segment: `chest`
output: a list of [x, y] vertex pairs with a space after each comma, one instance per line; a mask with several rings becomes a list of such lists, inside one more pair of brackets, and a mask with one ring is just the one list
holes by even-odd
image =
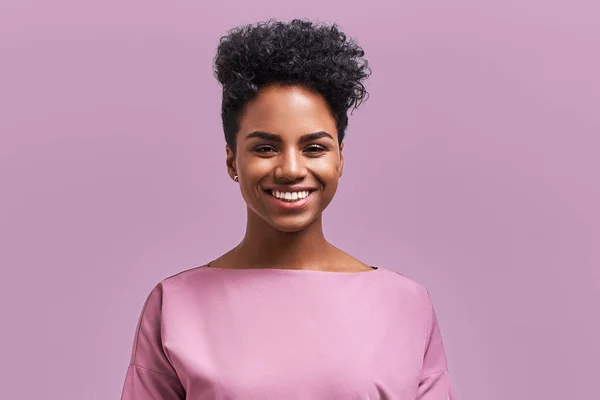
[[414, 399], [418, 382], [423, 355], [421, 351], [424, 341], [422, 326], [402, 313], [375, 312], [367, 307], [312, 307], [262, 303], [259, 313], [253, 306], [229, 304], [181, 321], [172, 321], [165, 329], [165, 345], [186, 388], [189, 399], [328, 399], [374, 399], [402, 400]]

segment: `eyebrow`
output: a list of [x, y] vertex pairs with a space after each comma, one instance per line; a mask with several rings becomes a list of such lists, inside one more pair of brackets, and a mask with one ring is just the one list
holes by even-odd
[[[253, 138], [258, 138], [271, 141], [278, 142], [282, 142], [283, 140], [282, 136], [275, 134], [262, 131], [254, 131], [246, 136], [246, 140]], [[315, 140], [322, 138], [329, 138], [333, 140], [333, 137], [328, 133], [324, 131], [318, 131], [311, 133], [305, 134], [300, 137], [300, 143]]]

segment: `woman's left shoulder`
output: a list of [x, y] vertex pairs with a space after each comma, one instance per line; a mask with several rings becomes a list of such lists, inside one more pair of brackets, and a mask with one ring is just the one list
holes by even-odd
[[415, 301], [425, 304], [431, 302], [428, 290], [424, 285], [413, 279], [405, 275], [401, 272], [395, 269], [374, 265], [378, 270], [378, 274], [385, 286], [390, 288], [395, 293], [411, 297]]

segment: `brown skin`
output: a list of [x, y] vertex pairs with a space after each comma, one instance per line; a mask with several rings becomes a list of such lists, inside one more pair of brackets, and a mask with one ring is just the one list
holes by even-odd
[[[373, 269], [334, 246], [325, 239], [322, 226], [322, 213], [334, 197], [344, 164], [342, 152], [344, 146], [338, 142], [336, 123], [325, 100], [321, 95], [300, 86], [271, 85], [263, 88], [255, 98], [247, 103], [242, 114], [236, 144], [237, 150], [235, 155], [230, 147], [226, 146], [226, 163], [230, 177], [238, 176], [241, 193], [247, 205], [247, 224], [245, 236], [241, 243], [224, 255], [209, 264], [214, 268], [272, 268], [345, 272], [373, 271]], [[264, 191], [270, 188], [295, 185], [315, 189], [308, 204], [300, 210], [287, 210], [274, 206], [271, 194]], [[261, 132], [277, 136], [270, 138], [255, 132]], [[312, 137], [306, 134], [318, 133]]]

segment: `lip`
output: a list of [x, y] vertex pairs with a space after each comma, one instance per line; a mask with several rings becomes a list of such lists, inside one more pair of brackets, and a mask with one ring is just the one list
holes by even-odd
[[[269, 198], [269, 202], [276, 207], [285, 210], [301, 210], [305, 208], [314, 197], [314, 194], [317, 190], [313, 188], [303, 187], [284, 187], [264, 189], [265, 195]], [[306, 191], [310, 191], [309, 195], [305, 198], [294, 202], [288, 202], [278, 199], [269, 193], [272, 190], [276, 190], [285, 192]]]
[[265, 188], [262, 189], [265, 191], [276, 190], [282, 192], [289, 192], [308, 191], [313, 191], [318, 190], [314, 187], [302, 186], [292, 186], [278, 185], [274, 185], [276, 186], [272, 186]]

